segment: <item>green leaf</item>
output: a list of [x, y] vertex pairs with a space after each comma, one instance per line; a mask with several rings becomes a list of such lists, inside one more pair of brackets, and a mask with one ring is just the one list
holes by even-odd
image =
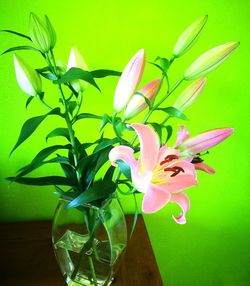
[[102, 116], [94, 115], [96, 114], [86, 113], [82, 113], [78, 115], [77, 114], [76, 118], [75, 118], [73, 123], [74, 123], [79, 120], [84, 119], [89, 119], [87, 118], [93, 119], [97, 119], [101, 120], [102, 118]]
[[155, 60], [155, 62], [158, 62], [158, 64], [165, 73], [166, 73], [169, 68], [169, 65], [170, 63], [168, 59], [161, 57], [158, 56]]
[[75, 183], [74, 184], [76, 187], [78, 183], [76, 173], [73, 167], [69, 164], [60, 163], [60, 164], [65, 176], [71, 181]]
[[100, 180], [93, 184], [93, 186], [86, 191], [82, 193], [76, 198], [68, 204], [68, 208], [76, 207], [83, 204], [89, 203], [102, 199], [108, 198], [116, 189], [116, 185], [111, 181], [102, 181]]
[[75, 101], [71, 101], [67, 103], [68, 107], [68, 110], [71, 115], [73, 115], [73, 113], [75, 109], [77, 106], [77, 102]]
[[16, 179], [15, 177], [11, 177], [5, 178], [8, 180], [12, 182], [15, 182], [20, 184], [31, 185], [43, 186], [48, 185], [57, 185], [74, 186], [73, 182], [67, 178], [59, 176], [49, 176], [45, 177], [39, 177], [35, 178], [25, 177], [27, 178], [21, 177]]
[[5, 32], [17, 35], [18, 36], [25, 38], [31, 41], [32, 41], [30, 37], [21, 33], [15, 31], [9, 30], [5, 30], [7, 29], [3, 30], [0, 30], [0, 32]]
[[131, 171], [130, 166], [126, 163], [120, 160], [117, 161], [118, 166], [121, 171], [125, 176], [127, 179], [131, 181], [132, 180], [131, 175]]
[[163, 111], [168, 114], [169, 114], [169, 116], [178, 118], [184, 120], [188, 120], [188, 119], [181, 111], [176, 108], [171, 106], [172, 107], [160, 108], [156, 109], [159, 110]]
[[79, 160], [78, 164], [77, 169], [81, 174], [82, 182], [85, 188], [88, 188], [92, 182], [96, 174], [103, 165], [107, 162], [109, 158], [108, 155], [110, 151], [113, 148], [110, 146], [103, 149], [102, 149], [90, 155]]
[[104, 181], [108, 180], [112, 181], [113, 176], [115, 169], [115, 167], [114, 166], [110, 166], [106, 173], [105, 174], [104, 178], [103, 179]]
[[150, 109], [152, 106], [152, 105], [150, 101], [143, 93], [137, 92], [135, 94], [143, 97], [146, 103], [149, 107]]
[[52, 73], [40, 73], [40, 75], [49, 80], [53, 81], [57, 80], [57, 77]]
[[108, 123], [112, 123], [112, 118], [106, 114], [103, 114], [102, 119], [102, 121], [100, 127], [100, 132]]
[[112, 145], [117, 143], [121, 141], [120, 140], [119, 138], [107, 139], [109, 138], [102, 138], [100, 141], [100, 142], [95, 148], [93, 152], [94, 153], [104, 149], [107, 147], [112, 146]]
[[50, 138], [60, 136], [65, 137], [69, 142], [70, 140], [70, 138], [69, 133], [67, 128], [57, 128], [55, 129], [49, 133], [46, 137], [46, 141]]
[[34, 98], [34, 96], [29, 96], [26, 102], [26, 106], [25, 104], [26, 109], [27, 109], [29, 105]]
[[48, 66], [46, 66], [46, 67], [38, 69], [35, 70], [39, 73], [48, 72], [52, 72], [51, 68]]
[[135, 193], [133, 193], [134, 200], [135, 204], [135, 210], [133, 223], [132, 228], [130, 234], [130, 238], [132, 237], [137, 221], [138, 217], [139, 209], [138, 211], [138, 206]]
[[81, 79], [89, 83], [95, 87], [100, 91], [100, 89], [96, 83], [93, 76], [89, 71], [85, 71], [79, 68], [73, 67], [74, 68], [70, 68], [65, 74], [61, 76], [61, 78], [53, 82], [55, 83], [64, 84], [62, 83], [67, 83], [72, 81]]
[[115, 123], [114, 129], [115, 127], [116, 131], [120, 137], [120, 139], [122, 139], [123, 133], [126, 130], [130, 130], [130, 129], [125, 122], [121, 121], [122, 120], [117, 120]]
[[0, 54], [3, 55], [7, 53], [19, 50], [30, 50], [38, 52], [43, 55], [43, 53], [41, 53], [41, 51], [33, 47], [29, 46], [15, 46], [17, 47], [13, 47], [6, 50], [2, 53]]
[[162, 128], [163, 128], [165, 127], [160, 124], [156, 123], [149, 123], [153, 128], [158, 135], [161, 143], [162, 141]]
[[[56, 145], [45, 148], [38, 153], [31, 162], [31, 163], [25, 166], [18, 170], [18, 174], [17, 177], [20, 177], [25, 175], [31, 172], [45, 163], [42, 161], [44, 160], [50, 155], [56, 151], [60, 149], [67, 149], [71, 148], [71, 145], [67, 144], [69, 145]], [[46, 163], [49, 163], [49, 161], [46, 161]], [[58, 163], [60, 163], [59, 161]]]
[[108, 76], [119, 76], [123, 73], [117, 71], [111, 70], [102, 69], [98, 70], [95, 70], [90, 72], [94, 78], [102, 78]]
[[47, 116], [52, 115], [60, 115], [60, 110], [59, 108], [55, 108], [46, 114], [28, 119], [23, 125], [18, 139], [15, 145], [10, 153], [9, 158], [13, 152], [28, 138], [29, 138], [41, 123]]
[[57, 76], [53, 74], [53, 72], [50, 67], [46, 66], [46, 67], [40, 69], [36, 69], [36, 70], [39, 74], [45, 78], [50, 80], [53, 81], [57, 80]]
[[173, 132], [173, 130], [172, 126], [168, 125], [166, 126], [165, 127], [167, 131], [167, 137], [165, 142], [166, 144], [171, 137]]

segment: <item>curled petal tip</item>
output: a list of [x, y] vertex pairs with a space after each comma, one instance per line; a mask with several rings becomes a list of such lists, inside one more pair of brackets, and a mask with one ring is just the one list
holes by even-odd
[[173, 214], [172, 217], [174, 219], [176, 223], [181, 224], [186, 224], [186, 218], [182, 212], [179, 216], [180, 217], [175, 217]]

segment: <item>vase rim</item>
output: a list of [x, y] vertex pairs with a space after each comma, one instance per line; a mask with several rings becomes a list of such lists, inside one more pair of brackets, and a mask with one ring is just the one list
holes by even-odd
[[[112, 194], [112, 195], [102, 201], [101, 206], [99, 206], [99, 207], [90, 203], [82, 203], [78, 206], [80, 206], [86, 207], [98, 210], [100, 210], [104, 208], [114, 199], [118, 199], [116, 194]], [[60, 196], [59, 199], [59, 201], [63, 201], [67, 203], [71, 202], [72, 200], [66, 197]]]

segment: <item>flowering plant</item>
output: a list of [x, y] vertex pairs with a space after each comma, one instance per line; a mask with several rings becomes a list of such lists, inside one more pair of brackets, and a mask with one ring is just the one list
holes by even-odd
[[[65, 137], [69, 143], [65, 145], [53, 145], [45, 148], [38, 153], [29, 164], [23, 167], [18, 171], [16, 176], [7, 178], [11, 182], [32, 185], [54, 185], [57, 194], [70, 200], [68, 207], [76, 207], [81, 204], [86, 203], [101, 205], [103, 201], [114, 194], [117, 190], [123, 194], [129, 195], [139, 192], [144, 194], [142, 209], [145, 213], [152, 213], [162, 208], [170, 201], [175, 202], [181, 207], [182, 211], [179, 217], [174, 217], [175, 221], [182, 224], [186, 222], [186, 213], [189, 209], [189, 198], [183, 191], [197, 183], [196, 170], [202, 170], [210, 174], [215, 173], [213, 169], [204, 163], [203, 152], [224, 140], [232, 133], [232, 128], [223, 128], [206, 131], [191, 138], [185, 126], [180, 127], [175, 145], [171, 147], [167, 146], [167, 142], [172, 135], [172, 125], [165, 125], [169, 119], [175, 117], [183, 120], [187, 119], [183, 112], [192, 104], [200, 94], [206, 83], [205, 75], [225, 61], [238, 46], [240, 42], [230, 42], [216, 47], [204, 53], [193, 62], [174, 85], [170, 84], [168, 73], [174, 62], [186, 53], [194, 44], [201, 33], [207, 21], [207, 16], [199, 18], [182, 33], [174, 48], [170, 59], [159, 57], [152, 63], [159, 71], [161, 75], [160, 79], [155, 79], [137, 91], [142, 77], [146, 61], [144, 49], [139, 50], [128, 63], [122, 73], [116, 71], [103, 69], [90, 71], [79, 51], [75, 47], [71, 49], [67, 67], [57, 63], [53, 52], [56, 42], [56, 33], [47, 15], [43, 22], [36, 14], [30, 13], [30, 23], [29, 36], [10, 30], [1, 31], [14, 34], [30, 42], [30, 45], [13, 47], [7, 50], [3, 54], [20, 50], [29, 50], [39, 53], [46, 63], [46, 67], [34, 69], [15, 53], [14, 58], [14, 64], [17, 81], [21, 89], [29, 96], [26, 104], [26, 108], [33, 99], [37, 99], [48, 109], [47, 113], [29, 119], [24, 123], [17, 141], [10, 154], [14, 152], [24, 141], [30, 137], [42, 122], [51, 115], [57, 116], [65, 121], [66, 127], [57, 127], [47, 135], [46, 139], [57, 136]], [[89, 84], [100, 90], [95, 78], [103, 78], [109, 76], [120, 76], [114, 95], [114, 115], [103, 114], [81, 113], [84, 93]], [[81, 142], [76, 138], [74, 128], [77, 121], [86, 119], [93, 120], [100, 120], [100, 138], [93, 142]], [[53, 163], [60, 164], [65, 176], [25, 177], [30, 173], [41, 166]], [[58, 87], [60, 106], [48, 106], [41, 78], [49, 81]], [[168, 97], [185, 81], [191, 82], [181, 93], [172, 106], [168, 106]], [[162, 111], [165, 115], [165, 119], [161, 122], [149, 122], [151, 114]], [[113, 138], [105, 138], [104, 132], [107, 125], [111, 125], [114, 132]], [[147, 113], [141, 123], [136, 122], [136, 116], [143, 111]], [[164, 95], [159, 95], [164, 81], [168, 84]], [[135, 131], [133, 139], [129, 142], [126, 135]], [[67, 156], [57, 153], [67, 150]], [[127, 192], [120, 186], [128, 186]], [[133, 155], [139, 154], [137, 160]], [[163, 135], [165, 131], [167, 135], [165, 139]], [[47, 158], [56, 153], [53, 158]]]
[[[36, 186], [53, 185], [57, 194], [67, 201], [67, 208], [81, 208], [85, 203], [99, 208], [118, 194], [134, 195], [136, 206], [133, 230], [135, 226], [138, 212], [135, 193], [143, 193], [142, 212], [152, 213], [161, 209], [169, 202], [173, 202], [180, 206], [181, 210], [179, 217], [172, 216], [178, 224], [186, 224], [186, 214], [190, 207], [189, 199], [184, 190], [197, 184], [197, 169], [212, 174], [216, 171], [204, 162], [204, 156], [210, 148], [226, 139], [232, 132], [232, 128], [222, 128], [206, 131], [192, 137], [183, 124], [177, 133], [175, 145], [169, 148], [168, 141], [173, 133], [173, 127], [167, 123], [170, 118], [187, 119], [184, 112], [202, 92], [207, 80], [204, 76], [213, 70], [226, 60], [239, 45], [239, 42], [229, 42], [209, 50], [196, 59], [186, 70], [177, 82], [171, 85], [168, 73], [174, 62], [184, 55], [193, 46], [200, 35], [207, 21], [207, 16], [201, 17], [188, 27], [180, 36], [173, 50], [171, 58], [157, 57], [151, 64], [159, 70], [160, 78], [151, 81], [143, 87], [138, 88], [143, 75], [146, 62], [144, 49], [139, 50], [128, 63], [122, 72], [104, 69], [90, 70], [77, 48], [72, 47], [67, 65], [62, 64], [54, 57], [54, 48], [56, 44], [56, 33], [47, 15], [43, 21], [31, 12], [29, 36], [10, 30], [2, 30], [2, 32], [13, 34], [28, 41], [30, 45], [12, 47], [1, 54], [24, 50], [29, 50], [40, 54], [45, 62], [45, 67], [35, 69], [14, 53], [14, 64], [17, 82], [22, 90], [29, 95], [26, 104], [26, 109], [32, 100], [37, 99], [48, 109], [47, 113], [28, 119], [23, 125], [16, 143], [12, 149], [10, 155], [27, 140], [47, 117], [56, 116], [63, 120], [65, 125], [54, 129], [46, 136], [46, 140], [53, 137], [63, 137], [69, 142], [65, 145], [59, 144], [47, 147], [38, 152], [31, 162], [20, 169], [15, 176], [6, 178], [11, 182]], [[91, 85], [101, 91], [95, 80], [110, 76], [120, 76], [114, 95], [113, 114], [98, 115], [81, 111], [85, 90]], [[76, 264], [71, 270], [70, 278], [75, 282], [83, 254], [88, 256], [91, 281], [98, 286], [93, 259], [100, 261], [94, 236], [100, 224], [94, 212], [87, 211], [87, 225], [89, 236], [79, 249], [79, 256]], [[100, 121], [99, 138], [92, 142], [81, 142], [75, 134], [76, 122], [87, 119]], [[59, 164], [65, 176], [27, 177], [31, 172], [47, 164]], [[43, 79], [58, 87], [59, 99], [57, 106], [49, 106], [42, 82]], [[179, 95], [172, 106], [168, 105], [168, 97], [185, 81], [188, 85]], [[164, 113], [164, 120], [152, 121], [151, 114]], [[113, 134], [111, 138], [104, 135], [108, 125], [112, 126]], [[143, 122], [137, 122], [136, 115], [145, 111]], [[165, 91], [163, 87], [164, 82], [167, 86]], [[133, 137], [129, 140], [131, 132]]]

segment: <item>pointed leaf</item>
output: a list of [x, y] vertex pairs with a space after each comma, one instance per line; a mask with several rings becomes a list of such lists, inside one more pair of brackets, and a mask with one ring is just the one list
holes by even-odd
[[90, 118], [93, 119], [97, 119], [101, 120], [102, 118], [102, 116], [94, 115], [96, 114], [86, 113], [82, 113], [78, 115], [74, 121], [75, 123], [77, 120]]
[[165, 126], [165, 127], [167, 131], [167, 137], [165, 142], [166, 144], [171, 137], [173, 132], [173, 129], [171, 125], [169, 125]]
[[73, 113], [75, 109], [77, 106], [77, 102], [75, 101], [72, 101], [68, 102], [68, 110], [71, 115], [73, 115]]
[[109, 180], [112, 181], [113, 176], [115, 169], [115, 167], [114, 166], [110, 166], [106, 173], [105, 174], [104, 179], [103, 177], [103, 181]]
[[159, 63], [158, 64], [164, 72], [167, 72], [170, 63], [168, 59], [161, 57], [157, 57], [155, 61]]
[[121, 171], [125, 176], [127, 179], [131, 181], [132, 180], [131, 175], [131, 170], [129, 165], [124, 162], [120, 160], [117, 161], [118, 165], [118, 166]]
[[107, 185], [107, 181], [97, 181], [93, 186], [86, 191], [80, 194], [78, 197], [68, 204], [68, 208], [76, 207], [83, 204], [89, 203], [102, 199], [108, 198], [116, 189], [116, 185], [111, 180]]
[[95, 87], [100, 91], [100, 89], [96, 83], [93, 76], [89, 71], [85, 71], [79, 68], [73, 67], [74, 68], [70, 68], [65, 74], [61, 76], [61, 78], [53, 82], [55, 83], [59, 83], [59, 84], [71, 82], [72, 81], [81, 79], [89, 83]]
[[69, 142], [70, 140], [70, 138], [69, 133], [67, 128], [57, 128], [55, 129], [49, 133], [46, 137], [46, 141], [50, 138], [60, 136], [65, 137]]
[[32, 100], [36, 97], [33, 96], [29, 96], [26, 102], [26, 106], [25, 104], [26, 109], [27, 109]]
[[162, 141], [162, 128], [163, 128], [160, 124], [156, 123], [149, 123], [154, 129], [157, 134], [158, 134], [160, 141], [161, 143]]
[[[18, 173], [17, 177], [20, 177], [25, 175], [31, 172], [45, 163], [42, 161], [44, 160], [50, 155], [54, 152], [60, 149], [68, 149], [72, 146], [70, 145], [55, 145], [53, 146], [52, 146], [45, 148], [38, 153], [34, 158], [31, 163], [25, 166], [18, 171]], [[48, 161], [47, 162], [48, 164]]]
[[9, 156], [23, 143], [26, 139], [30, 137], [40, 124], [47, 116], [52, 115], [60, 115], [60, 110], [59, 108], [55, 108], [46, 114], [28, 119], [23, 125], [18, 139]]
[[117, 71], [111, 70], [102, 69], [98, 70], [95, 70], [90, 72], [94, 78], [102, 78], [108, 76], [119, 76], [123, 73]]
[[31, 38], [28, 36], [18, 32], [10, 30], [5, 30], [7, 29], [3, 30], [0, 30], [0, 32], [5, 32], [17, 35], [18, 36], [25, 38], [31, 41]]
[[25, 178], [23, 177], [15, 179], [15, 177], [11, 177], [5, 178], [8, 180], [12, 182], [14, 182], [27, 185], [35, 185], [39, 186], [52, 185], [57, 185], [74, 186], [73, 182], [67, 178], [59, 176], [46, 176], [48, 177], [43, 177], [31, 178], [29, 177]]
[[102, 121], [100, 127], [100, 131], [105, 127], [107, 123], [112, 123], [112, 118], [106, 114], [103, 114], [102, 119]]
[[41, 51], [33, 47], [29, 46], [15, 46], [17, 47], [13, 47], [8, 49], [1, 53], [1, 55], [3, 55], [7, 53], [19, 50], [31, 50], [41, 53]]
[[112, 145], [117, 143], [121, 141], [120, 140], [119, 138], [107, 139], [109, 138], [102, 138], [100, 141], [100, 142], [96, 147], [93, 152], [94, 153], [106, 148], [107, 147], [112, 146]]
[[188, 120], [188, 119], [183, 112], [182, 112], [176, 108], [171, 106], [172, 107], [160, 108], [157, 109], [163, 111], [168, 114], [172, 117], [174, 117], [184, 120]]
[[131, 238], [134, 232], [135, 227], [137, 222], [139, 210], [138, 211], [138, 206], [135, 193], [133, 193], [134, 200], [135, 204], [135, 210], [133, 223], [132, 228], [130, 234], [130, 238]]

